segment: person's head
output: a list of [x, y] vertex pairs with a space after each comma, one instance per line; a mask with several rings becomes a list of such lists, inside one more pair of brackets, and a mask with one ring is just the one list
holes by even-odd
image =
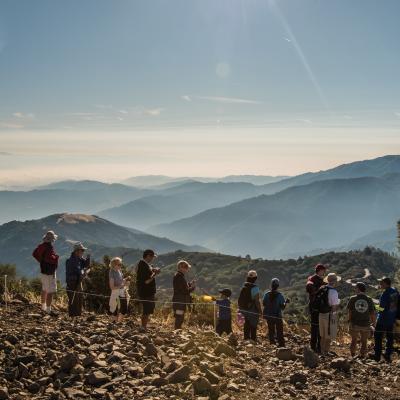
[[320, 263], [315, 266], [315, 272], [318, 276], [323, 277], [325, 275], [326, 271], [326, 266], [322, 264], [321, 265]]
[[54, 231], [51, 230], [47, 232], [46, 233], [42, 238], [43, 242], [48, 243], [53, 243], [57, 240], [58, 236], [58, 235], [55, 234]]
[[74, 245], [73, 252], [76, 256], [81, 257], [82, 257], [84, 253], [87, 248], [83, 246], [84, 245], [80, 242], [79, 242]]
[[249, 271], [248, 272], [246, 282], [253, 283], [257, 280], [257, 272], [255, 270], [251, 270]]
[[329, 273], [325, 279], [326, 283], [331, 286], [333, 287], [337, 285], [337, 284], [340, 279], [336, 274], [337, 273]]
[[119, 257], [115, 257], [111, 259], [110, 263], [110, 267], [113, 269], [117, 270], [121, 269], [122, 265], [122, 259]]
[[178, 271], [184, 274], [186, 274], [189, 270], [191, 267], [191, 266], [188, 262], [184, 260], [180, 260], [179, 262], [178, 260], [177, 267]]
[[381, 289], [386, 289], [391, 287], [391, 279], [388, 277], [385, 276], [379, 279], [378, 280]]
[[225, 299], [226, 298], [230, 298], [232, 294], [231, 290], [227, 288], [223, 288], [225, 289], [219, 290], [220, 295], [221, 293], [221, 298]]
[[149, 263], [153, 262], [154, 258], [158, 257], [157, 256], [154, 251], [155, 250], [150, 249], [146, 249], [143, 253], [143, 260]]
[[355, 286], [356, 293], [358, 294], [365, 293], [366, 291], [366, 287], [365, 283], [361, 282], [357, 282], [354, 286]]
[[277, 290], [279, 287], [280, 283], [278, 278], [273, 278], [271, 281], [271, 289], [273, 290]]

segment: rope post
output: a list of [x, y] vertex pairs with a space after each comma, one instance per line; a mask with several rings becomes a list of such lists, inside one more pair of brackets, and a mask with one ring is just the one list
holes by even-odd
[[8, 297], [7, 280], [7, 275], [4, 275], [4, 297], [6, 310], [8, 310]]

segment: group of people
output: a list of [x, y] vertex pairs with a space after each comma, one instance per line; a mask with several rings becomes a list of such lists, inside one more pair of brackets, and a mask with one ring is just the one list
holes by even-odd
[[[367, 356], [367, 344], [369, 337], [374, 336], [374, 353], [371, 357], [378, 361], [382, 358], [384, 337], [386, 337], [386, 347], [383, 358], [390, 363], [394, 341], [394, 325], [400, 314], [400, 296], [398, 290], [392, 287], [390, 278], [384, 276], [379, 282], [382, 291], [377, 308], [371, 297], [366, 294], [367, 286], [364, 282], [359, 282], [354, 285], [355, 293], [350, 299], [347, 305], [348, 320], [351, 339], [350, 351], [352, 356], [356, 356], [358, 340], [361, 344], [359, 356], [363, 358]], [[268, 337], [271, 344], [285, 347], [283, 311], [289, 302], [279, 290], [280, 283], [278, 278], [272, 279], [269, 289], [262, 295], [257, 282], [258, 276], [256, 271], [250, 270], [242, 287], [238, 299], [237, 323], [243, 326], [244, 339], [256, 341], [258, 328], [260, 319], [265, 319], [268, 329]], [[307, 279], [306, 290], [309, 298], [310, 328], [310, 345], [313, 351], [324, 356], [329, 355], [331, 342], [336, 339], [338, 328], [338, 314], [340, 302], [337, 286], [341, 279], [334, 273], [327, 273], [327, 266], [318, 263], [315, 267], [315, 273]], [[136, 266], [136, 283], [137, 295], [142, 306], [141, 329], [146, 330], [151, 316], [154, 312], [156, 301], [156, 278], [161, 270], [152, 265], [157, 256], [153, 250], [149, 249], [143, 252], [143, 256]], [[83, 257], [87, 249], [80, 243], [76, 243], [66, 263], [66, 281], [69, 315], [73, 318], [82, 314], [82, 283], [90, 270], [90, 256]], [[54, 249], [54, 242], [58, 237], [52, 230], [44, 235], [43, 240], [33, 252], [33, 256], [40, 264], [42, 291], [41, 301], [43, 312], [51, 312], [52, 295], [57, 291], [56, 274], [59, 258]], [[177, 262], [177, 270], [173, 278], [173, 289], [172, 306], [175, 322], [175, 329], [181, 329], [185, 319], [185, 315], [192, 302], [191, 294], [196, 288], [196, 280], [188, 281], [186, 277], [192, 266], [184, 259]], [[110, 260], [109, 283], [111, 294], [109, 298], [109, 311], [114, 322], [120, 322], [128, 310], [130, 279], [123, 276], [121, 258], [117, 257]], [[215, 305], [215, 330], [219, 335], [232, 333], [232, 315], [231, 300], [232, 292], [228, 287], [219, 291], [220, 298], [209, 296]]]

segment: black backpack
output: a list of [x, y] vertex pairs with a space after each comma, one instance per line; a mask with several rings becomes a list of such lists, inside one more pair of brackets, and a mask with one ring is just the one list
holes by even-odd
[[321, 286], [323, 287], [319, 288], [315, 296], [315, 298], [312, 304], [312, 307], [313, 311], [317, 311], [320, 313], [327, 313], [331, 311], [331, 307], [329, 304], [328, 293], [330, 288], [327, 286]]
[[400, 320], [400, 293], [398, 290], [397, 292], [397, 306], [396, 319]]
[[251, 292], [252, 288], [256, 285], [252, 284], [245, 284], [242, 288], [239, 295], [238, 302], [238, 306], [240, 310], [248, 310], [252, 309], [252, 308], [255, 303], [252, 297]]

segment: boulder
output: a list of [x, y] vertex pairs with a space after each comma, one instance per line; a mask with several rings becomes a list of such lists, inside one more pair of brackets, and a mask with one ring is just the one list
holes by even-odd
[[259, 378], [260, 375], [258, 369], [256, 368], [251, 368], [247, 370], [246, 373], [250, 378], [255, 379]]
[[206, 378], [210, 381], [211, 384], [219, 384], [220, 379], [218, 375], [214, 372], [208, 369], [206, 371], [205, 369], [205, 374]]
[[209, 380], [202, 376], [198, 376], [192, 383], [193, 390], [195, 395], [203, 395], [208, 394], [212, 391], [212, 386]]
[[283, 347], [276, 349], [276, 356], [279, 360], [286, 361], [291, 361], [296, 359], [296, 357], [294, 353], [290, 349]]
[[166, 378], [169, 383], [179, 383], [187, 381], [189, 378], [191, 370], [189, 366], [185, 365], [177, 369], [168, 375]]
[[7, 387], [0, 387], [0, 400], [8, 400], [9, 398], [9, 393]]
[[214, 350], [214, 352], [217, 356], [221, 356], [219, 355], [224, 354], [230, 357], [232, 357], [236, 356], [236, 351], [234, 348], [223, 342], [221, 343], [219, 343]]
[[340, 357], [332, 360], [330, 365], [331, 367], [332, 368], [337, 370], [340, 371], [348, 373], [350, 372], [351, 368], [350, 362], [347, 359]]
[[67, 372], [67, 373], [71, 371], [71, 369], [77, 365], [79, 361], [79, 359], [76, 353], [67, 353], [60, 361], [60, 368], [63, 372]]
[[305, 374], [298, 372], [296, 372], [290, 376], [289, 380], [291, 384], [296, 385], [297, 383], [306, 384], [307, 382], [307, 377]]
[[153, 356], [157, 357], [158, 352], [156, 346], [152, 343], [150, 342], [145, 345], [145, 355], [148, 356]]
[[110, 381], [110, 377], [102, 372], [97, 370], [90, 373], [86, 378], [86, 383], [92, 386], [100, 386]]
[[303, 361], [305, 366], [309, 368], [316, 368], [319, 364], [319, 358], [317, 354], [308, 346], [305, 346], [303, 352]]

